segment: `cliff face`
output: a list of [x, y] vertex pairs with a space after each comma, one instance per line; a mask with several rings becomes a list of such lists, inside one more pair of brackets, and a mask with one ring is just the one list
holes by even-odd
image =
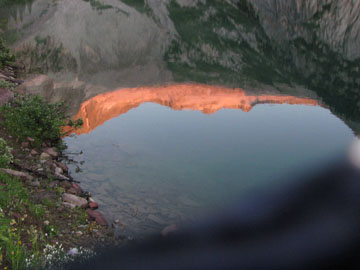
[[259, 16], [261, 23], [269, 37], [275, 42], [279, 44], [298, 38], [303, 38], [310, 43], [314, 36], [327, 45], [334, 51], [339, 53], [349, 60], [354, 60], [360, 57], [360, 1], [354, 0], [252, 0], [251, 2]]

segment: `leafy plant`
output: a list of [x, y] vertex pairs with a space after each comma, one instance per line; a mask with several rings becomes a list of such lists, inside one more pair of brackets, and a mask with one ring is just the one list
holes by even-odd
[[1, 81], [0, 79], [0, 88], [6, 88], [12, 90], [14, 89], [15, 85], [14, 83], [6, 81], [2, 79]]
[[6, 141], [2, 138], [0, 138], [0, 167], [6, 167], [12, 162], [13, 158], [11, 151], [12, 149], [7, 145]]
[[2, 111], [5, 118], [5, 125], [11, 133], [21, 138], [24, 138], [28, 136], [34, 138], [39, 143], [43, 141], [56, 142], [60, 140], [61, 134], [61, 127], [67, 124], [66, 118], [62, 108], [63, 103], [48, 104], [39, 96], [32, 97], [28, 96], [23, 99], [17, 99], [14, 105], [7, 105], [2, 108]]

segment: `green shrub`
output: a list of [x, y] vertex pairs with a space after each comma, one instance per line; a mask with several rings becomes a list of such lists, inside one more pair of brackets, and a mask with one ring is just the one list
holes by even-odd
[[6, 167], [12, 162], [13, 156], [12, 157], [11, 151], [12, 149], [7, 145], [6, 141], [2, 138], [0, 138], [0, 166], [1, 168]]
[[62, 109], [63, 103], [48, 104], [39, 96], [28, 96], [22, 99], [17, 99], [13, 105], [6, 105], [2, 108], [2, 112], [5, 119], [4, 123], [10, 133], [22, 139], [27, 137], [31, 137], [35, 139], [37, 143], [45, 141], [53, 143], [57, 143], [61, 137], [61, 127], [67, 125], [65, 114]]
[[11, 54], [9, 49], [6, 46], [3, 40], [1, 38], [0, 40], [0, 70], [4, 65], [8, 65], [15, 61], [15, 59], [14, 55]]
[[6, 88], [12, 90], [14, 89], [15, 85], [14, 83], [6, 81], [2, 79], [0, 81], [0, 88]]

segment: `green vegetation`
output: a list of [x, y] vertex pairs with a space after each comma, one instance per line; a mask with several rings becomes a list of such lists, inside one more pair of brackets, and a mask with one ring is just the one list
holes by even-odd
[[14, 83], [6, 81], [2, 79], [0, 81], [0, 88], [6, 88], [12, 90], [14, 89], [15, 85]]
[[0, 8], [3, 7], [5, 7], [18, 4], [24, 4], [33, 2], [35, 0], [0, 0]]
[[[31, 213], [26, 210], [32, 204], [29, 199], [29, 192], [27, 189], [19, 179], [12, 177], [0, 172], [0, 249], [0, 263], [4, 268], [11, 265], [11, 269], [25, 269], [26, 265], [26, 255], [29, 253], [33, 254], [39, 252], [33, 249], [27, 250], [23, 243], [22, 239], [26, 237], [34, 237], [32, 233], [28, 233], [24, 227], [20, 226]], [[20, 218], [8, 218], [14, 216], [19, 216], [18, 212], [29, 212]], [[35, 244], [33, 248], [37, 248]]]
[[2, 168], [6, 167], [12, 162], [13, 158], [11, 151], [12, 149], [7, 145], [6, 141], [2, 138], [0, 138], [0, 168]]
[[135, 8], [138, 12], [143, 13], [151, 13], [151, 9], [144, 0], [120, 0], [127, 5], [132, 7]]
[[49, 104], [43, 101], [43, 99], [39, 96], [32, 97], [31, 95], [26, 97], [16, 99], [15, 103], [11, 105], [5, 105], [1, 110], [4, 117], [4, 124], [8, 131], [22, 139], [28, 137], [32, 137], [39, 143], [44, 141], [48, 141], [52, 143], [57, 143], [61, 137], [61, 127], [66, 125], [66, 118], [62, 108], [64, 103]]
[[[258, 16], [249, 1], [245, 0], [239, 1], [236, 7], [226, 1], [208, 0], [205, 4], [198, 2], [196, 6], [186, 7], [181, 6], [175, 1], [171, 1], [168, 7], [170, 16], [179, 35], [171, 44], [165, 56], [169, 67], [178, 81], [194, 81], [206, 83], [217, 83], [230, 85], [249, 84], [259, 82], [271, 85], [275, 82], [289, 82], [289, 77], [281, 73], [277, 67], [281, 65], [269, 40], [260, 24]], [[242, 36], [252, 36], [253, 41], [249, 42], [248, 38]]]
[[15, 60], [15, 59], [14, 55], [11, 54], [9, 49], [5, 46], [5, 42], [1, 39], [0, 40], [0, 69], [5, 65], [9, 65], [13, 63]]
[[86, 2], [90, 2], [90, 4], [92, 8], [97, 10], [98, 11], [106, 10], [107, 9], [111, 9], [114, 7], [110, 5], [104, 4], [101, 2], [97, 0], [83, 0]]

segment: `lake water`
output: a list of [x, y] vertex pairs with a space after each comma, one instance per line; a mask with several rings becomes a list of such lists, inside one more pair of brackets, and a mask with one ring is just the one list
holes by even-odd
[[202, 215], [213, 212], [234, 200], [255, 190], [271, 188], [293, 180], [294, 175], [306, 168], [318, 165], [343, 151], [355, 136], [351, 129], [324, 107], [319, 105], [317, 101], [307, 98], [246, 93], [238, 89], [224, 89], [201, 85], [177, 85], [162, 87], [124, 89], [100, 95], [83, 103], [77, 116], [84, 118], [84, 127], [65, 139], [70, 157], [80, 163], [70, 163], [70, 167], [76, 179], [80, 181], [83, 188], [91, 192], [100, 205], [102, 211], [109, 220], [120, 220], [119, 231], [137, 237], [151, 233], [158, 233], [167, 225], [175, 223], [181, 226], [198, 220]]

